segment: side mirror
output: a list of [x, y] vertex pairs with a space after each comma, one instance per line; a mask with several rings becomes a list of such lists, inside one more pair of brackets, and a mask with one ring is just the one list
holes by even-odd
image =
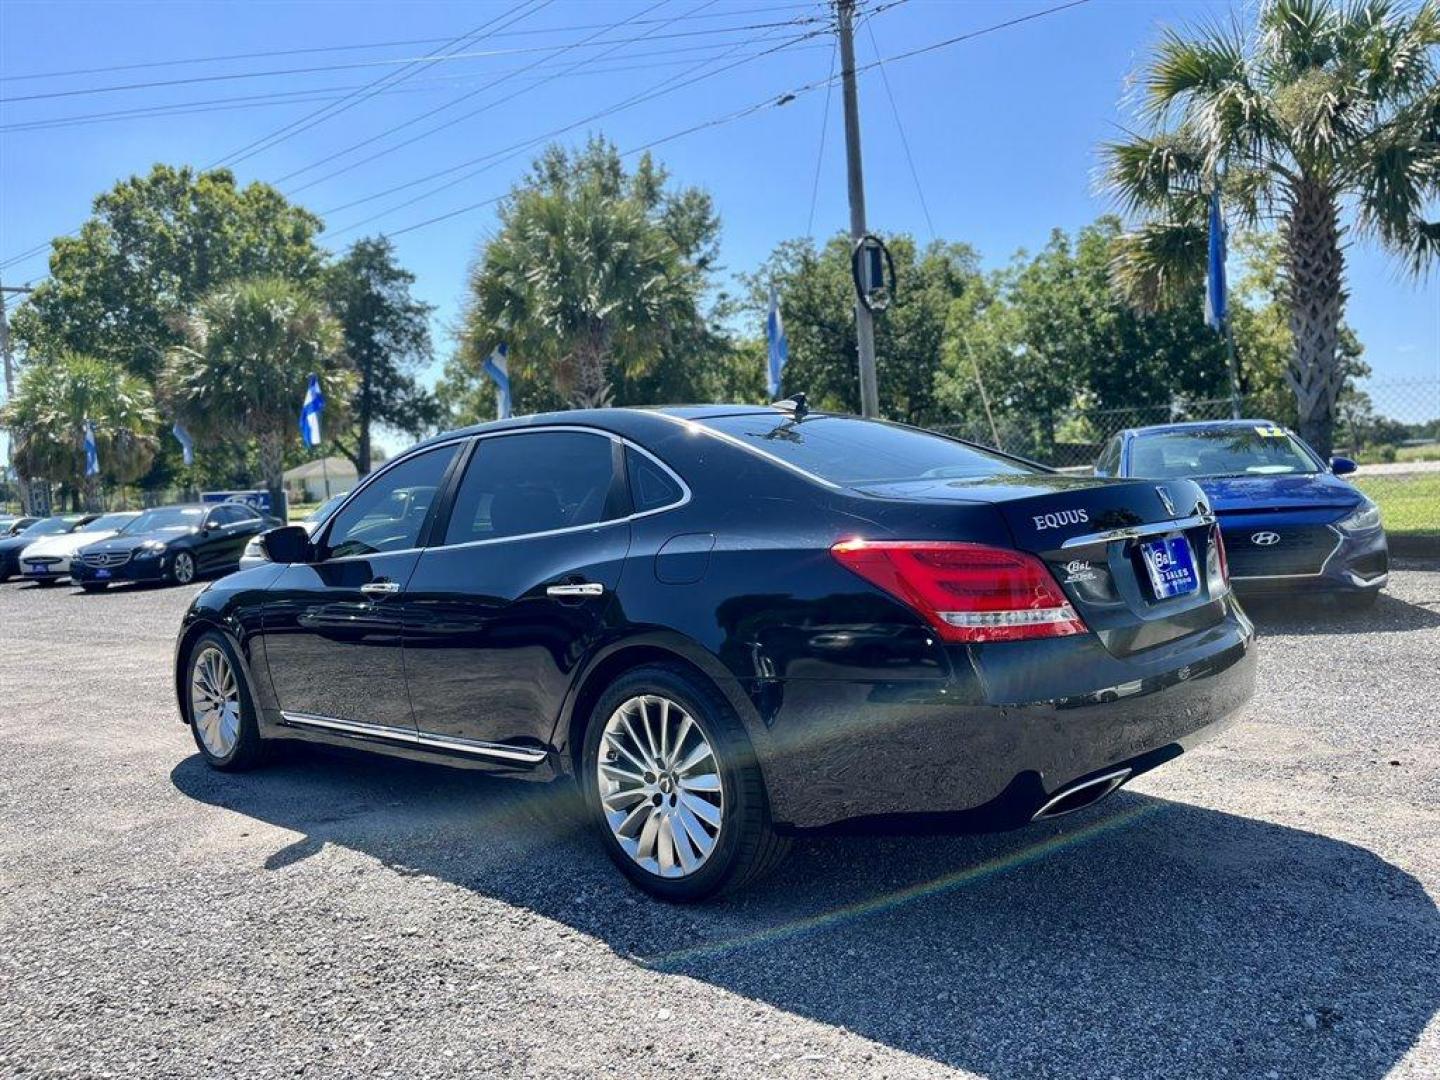
[[1355, 472], [1357, 468], [1357, 463], [1349, 457], [1331, 457], [1330, 464], [1333, 473], [1338, 476], [1350, 474]]
[[298, 526], [283, 526], [262, 534], [260, 538], [260, 545], [267, 559], [271, 562], [281, 564], [306, 563], [312, 561], [313, 553], [309, 535], [306, 530]]

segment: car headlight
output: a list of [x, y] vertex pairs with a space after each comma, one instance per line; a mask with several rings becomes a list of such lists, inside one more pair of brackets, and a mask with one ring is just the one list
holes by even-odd
[[1367, 499], [1353, 512], [1338, 523], [1338, 527], [1347, 532], [1361, 532], [1377, 528], [1381, 525], [1381, 516], [1379, 506]]
[[263, 558], [264, 554], [261, 546], [259, 537], [257, 536], [250, 539], [245, 546], [242, 557], [247, 558]]
[[136, 558], [152, 558], [157, 556], [165, 550], [166, 546], [163, 541], [155, 540], [150, 540], [142, 543], [138, 548], [135, 555]]

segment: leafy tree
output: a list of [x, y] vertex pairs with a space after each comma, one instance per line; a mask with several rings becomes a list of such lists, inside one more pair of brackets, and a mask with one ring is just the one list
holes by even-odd
[[[21, 475], [52, 480], [83, 494], [87, 509], [98, 509], [100, 483], [124, 484], [137, 480], [149, 467], [158, 446], [153, 430], [157, 420], [151, 390], [142, 379], [124, 371], [114, 362], [74, 353], [63, 353], [41, 364], [29, 363], [23, 368], [14, 400], [7, 404], [0, 417], [13, 434], [13, 461]], [[86, 476], [85, 422], [93, 424], [100, 472], [97, 476]]]
[[358, 376], [357, 396], [353, 404], [354, 432], [349, 438], [335, 437], [336, 444], [354, 463], [360, 476], [367, 475], [372, 466], [371, 432], [373, 424], [384, 424], [416, 437], [433, 428], [439, 421], [439, 407], [434, 397], [416, 382], [415, 373], [431, 361], [432, 347], [428, 319], [433, 308], [411, 297], [414, 275], [396, 264], [392, 242], [382, 237], [357, 240], [340, 260], [325, 269], [323, 295], [341, 328], [345, 351]]
[[482, 359], [499, 339], [509, 343], [516, 407], [527, 411], [535, 401], [594, 408], [611, 403], [617, 385], [653, 369], [679, 334], [699, 323], [698, 304], [719, 229], [708, 196], [694, 189], [671, 191], [665, 173], [648, 157], [628, 176], [612, 143], [594, 140], [575, 154], [555, 145], [547, 150], [501, 206], [499, 233], [486, 244], [472, 276], [461, 351], [471, 362]]
[[258, 182], [239, 188], [232, 173], [223, 169], [197, 173], [192, 168], [156, 165], [147, 176], [127, 179], [96, 198], [93, 214], [76, 235], [54, 239], [49, 276], [16, 312], [13, 329], [16, 341], [30, 356], [39, 357], [70, 351], [94, 355], [150, 379], [159, 371], [166, 349], [182, 340], [174, 324], [195, 301], [219, 285], [241, 278], [271, 275], [306, 281], [320, 270], [321, 254], [314, 241], [322, 225], [316, 216], [289, 203], [276, 189]]
[[1141, 225], [1118, 246], [1116, 278], [1139, 303], [1196, 302], [1205, 263], [1207, 199], [1218, 182], [1233, 215], [1247, 221], [1276, 221], [1285, 246], [1283, 280], [1285, 307], [1293, 348], [1284, 376], [1296, 396], [1300, 432], [1323, 454], [1331, 452], [1337, 398], [1344, 382], [1341, 333], [1345, 293], [1343, 238], [1347, 231], [1381, 242], [1419, 274], [1440, 254], [1440, 223], [1424, 219], [1440, 189], [1440, 90], [1434, 57], [1440, 41], [1440, 2], [1429, 0], [1412, 7], [1389, 0], [1360, 0], [1340, 6], [1323, 0], [1267, 0], [1253, 28], [1214, 26], [1187, 35], [1167, 31], [1142, 77], [1144, 134], [1104, 147], [1107, 181], [1128, 211], [1141, 215]]
[[[777, 287], [790, 350], [781, 392], [804, 391], [813, 406], [858, 413], [859, 387], [850, 240], [840, 233], [818, 248], [807, 238], [780, 243], [758, 273], [742, 278], [748, 291], [747, 312], [754, 325], [763, 325], [771, 282]], [[892, 305], [876, 319], [877, 376], [883, 415], [917, 425], [946, 419], [935, 395], [935, 380], [950, 303], [983, 284], [975, 252], [968, 245], [933, 243], [922, 250], [911, 237], [899, 235], [886, 239], [896, 264], [897, 288]], [[750, 351], [756, 371], [763, 373], [764, 337]]]
[[280, 505], [286, 446], [298, 440], [298, 416], [311, 372], [318, 373], [327, 399], [325, 423], [333, 429], [344, 420], [344, 403], [353, 398], [356, 380], [344, 357], [341, 327], [319, 301], [282, 279], [264, 278], [227, 285], [205, 297], [184, 321], [184, 343], [169, 350], [160, 383], [162, 399], [199, 443], [227, 444], [243, 436], [257, 441], [260, 471], [275, 506]]

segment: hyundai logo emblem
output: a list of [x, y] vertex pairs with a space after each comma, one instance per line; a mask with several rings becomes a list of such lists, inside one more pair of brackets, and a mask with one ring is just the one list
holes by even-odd
[[1260, 531], [1251, 535], [1250, 539], [1253, 544], [1264, 547], [1272, 546], [1279, 543], [1281, 538], [1278, 533], [1271, 531]]

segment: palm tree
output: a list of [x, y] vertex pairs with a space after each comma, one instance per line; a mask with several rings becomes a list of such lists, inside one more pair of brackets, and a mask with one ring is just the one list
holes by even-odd
[[353, 373], [344, 364], [339, 326], [323, 305], [288, 280], [263, 277], [222, 287], [204, 297], [183, 323], [184, 344], [169, 349], [161, 379], [161, 397], [175, 417], [202, 443], [232, 442], [243, 437], [257, 440], [262, 476], [275, 508], [281, 505], [285, 448], [298, 437], [298, 416], [311, 372], [319, 374], [327, 399], [325, 422], [333, 429], [354, 387]]
[[[82, 354], [64, 353], [53, 359], [28, 363], [23, 371], [15, 397], [3, 411], [3, 422], [14, 433], [13, 461], [20, 475], [59, 482], [81, 493], [87, 509], [98, 510], [101, 481], [122, 484], [136, 481], [148, 470], [156, 454], [158, 417], [148, 384], [115, 363]], [[87, 476], [84, 434], [86, 421], [93, 425], [100, 473]]]
[[1389, 0], [1360, 0], [1339, 7], [1327, 0], [1267, 0], [1251, 33], [1239, 25], [1206, 27], [1189, 36], [1167, 31], [1140, 80], [1141, 120], [1149, 131], [1103, 147], [1105, 181], [1126, 208], [1143, 221], [1117, 244], [1116, 283], [1141, 306], [1195, 299], [1205, 264], [1207, 200], [1217, 184], [1230, 213], [1249, 224], [1276, 222], [1284, 243], [1284, 291], [1294, 349], [1286, 380], [1296, 395], [1301, 433], [1326, 456], [1332, 447], [1336, 397], [1344, 377], [1337, 348], [1345, 298], [1343, 246], [1348, 231], [1400, 254], [1411, 274], [1421, 275], [1440, 253], [1440, 222], [1425, 221], [1426, 208], [1440, 192], [1440, 97], [1435, 52], [1440, 42], [1440, 0], [1425, 0], [1417, 8]]
[[627, 374], [638, 374], [657, 357], [660, 343], [684, 324], [696, 322], [701, 273], [644, 198], [601, 170], [589, 170], [577, 159], [572, 175], [537, 176], [513, 193], [501, 213], [501, 231], [486, 246], [472, 280], [471, 333], [507, 340], [513, 356], [548, 364], [557, 393], [576, 408], [608, 406], [612, 395], [610, 366], [618, 360], [627, 364]]

